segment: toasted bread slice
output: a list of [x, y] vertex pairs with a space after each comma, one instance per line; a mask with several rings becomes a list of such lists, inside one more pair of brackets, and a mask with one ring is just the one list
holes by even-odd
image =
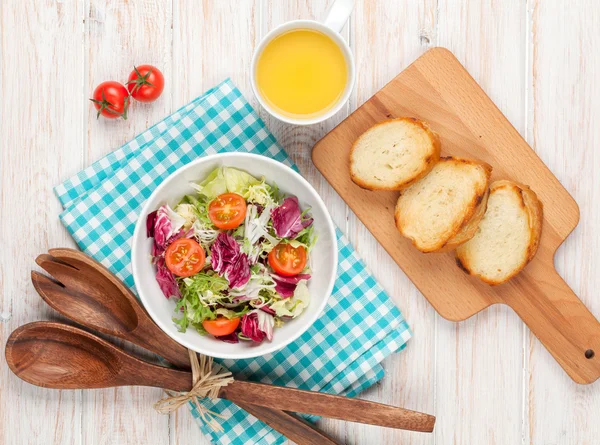
[[541, 234], [543, 217], [543, 207], [536, 194], [527, 186], [502, 179], [491, 184], [487, 210], [474, 237], [457, 248], [456, 253], [457, 264], [467, 273], [477, 276], [488, 284], [495, 285], [503, 283], [518, 274], [535, 255], [538, 247]]
[[431, 252], [450, 249], [466, 241], [474, 235], [481, 216], [485, 211], [490, 176], [492, 168], [487, 164], [476, 161], [449, 157], [442, 158], [426, 176], [401, 193], [396, 205], [395, 218], [397, 228], [406, 237], [411, 239], [416, 248], [423, 252]]
[[485, 192], [481, 201], [474, 210], [473, 215], [470, 219], [455, 236], [454, 236], [437, 252], [445, 252], [454, 250], [460, 245], [471, 239], [475, 234], [478, 228], [480, 222], [486, 212], [489, 193], [489, 187]]
[[382, 121], [369, 129], [358, 138], [353, 145], [350, 155], [350, 172], [352, 180], [361, 187], [370, 190], [402, 190], [415, 182], [427, 174], [439, 159], [440, 155], [440, 143], [438, 135], [430, 129], [428, 124], [413, 118], [400, 118]]

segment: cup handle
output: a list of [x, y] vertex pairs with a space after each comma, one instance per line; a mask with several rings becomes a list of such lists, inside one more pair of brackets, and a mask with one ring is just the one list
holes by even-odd
[[338, 33], [340, 32], [347, 21], [353, 9], [354, 5], [354, 0], [336, 0], [331, 6], [328, 11], [325, 19], [323, 23], [324, 25]]

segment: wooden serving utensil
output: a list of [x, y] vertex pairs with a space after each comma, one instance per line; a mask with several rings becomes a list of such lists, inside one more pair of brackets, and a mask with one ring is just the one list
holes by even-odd
[[165, 334], [152, 320], [129, 289], [113, 274], [101, 264], [79, 251], [73, 249], [61, 248], [50, 250], [48, 254], [42, 254], [36, 258], [36, 263], [53, 277], [55, 281], [42, 274], [32, 271], [32, 281], [35, 288], [47, 304], [68, 318], [80, 324], [109, 335], [117, 336], [158, 354], [177, 367], [190, 369], [188, 350]]
[[[168, 388], [177, 391], [190, 391], [192, 384], [191, 372], [158, 366], [139, 359], [98, 337], [80, 329], [57, 322], [33, 322], [18, 328], [10, 335], [6, 347], [6, 359], [11, 370], [22, 379], [34, 385], [60, 389], [80, 389], [122, 386], [146, 386]], [[436, 417], [425, 414], [374, 402], [315, 392], [236, 380], [220, 390], [219, 397], [234, 402], [309, 414], [349, 421], [423, 432], [432, 432]]]
[[[67, 248], [51, 249], [49, 253], [38, 256], [36, 263], [53, 276], [54, 280], [35, 271], [31, 274], [33, 285], [43, 300], [60, 313], [86, 327], [127, 340], [166, 358], [178, 367], [186, 369], [190, 368], [188, 351], [175, 342], [152, 321], [139, 302], [127, 287], [105, 267], [90, 257], [79, 251]], [[290, 439], [301, 445], [319, 443], [327, 445], [337, 445], [336, 441], [310, 423], [292, 413], [270, 408], [238, 403], [240, 407], [264, 422]], [[142, 337], [149, 334], [148, 339]]]

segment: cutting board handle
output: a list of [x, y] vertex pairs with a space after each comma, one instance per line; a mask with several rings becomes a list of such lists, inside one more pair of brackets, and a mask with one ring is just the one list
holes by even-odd
[[[592, 383], [600, 377], [600, 323], [565, 282], [553, 267], [546, 267], [543, 274], [536, 274], [537, 277], [544, 277], [535, 281], [536, 289], [529, 287], [518, 292], [510, 293], [503, 300], [512, 307], [526, 324], [574, 381], [583, 384]], [[517, 280], [516, 286], [520, 286], [520, 281]]]

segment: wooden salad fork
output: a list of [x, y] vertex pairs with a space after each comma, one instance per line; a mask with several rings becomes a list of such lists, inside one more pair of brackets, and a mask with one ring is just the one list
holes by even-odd
[[[98, 262], [78, 250], [59, 247], [37, 257], [36, 263], [51, 275], [54, 279], [48, 277], [35, 271], [31, 273], [33, 285], [43, 300], [64, 316], [84, 326], [131, 342], [163, 357], [181, 369], [190, 369], [190, 365], [188, 351], [165, 333], [153, 322], [131, 291], [113, 274]], [[319, 443], [326, 445], [337, 445], [336, 441], [296, 414], [275, 409], [240, 403], [237, 405], [300, 445]]]
[[39, 255], [36, 259], [36, 263], [55, 279], [54, 280], [35, 271], [31, 273], [33, 285], [43, 300], [51, 307], [71, 320], [105, 334], [116, 336], [159, 354], [178, 368], [191, 368], [187, 349], [168, 336], [154, 323], [133, 294], [116, 276], [98, 262], [79, 251], [72, 249], [60, 248], [50, 250], [48, 254]]

